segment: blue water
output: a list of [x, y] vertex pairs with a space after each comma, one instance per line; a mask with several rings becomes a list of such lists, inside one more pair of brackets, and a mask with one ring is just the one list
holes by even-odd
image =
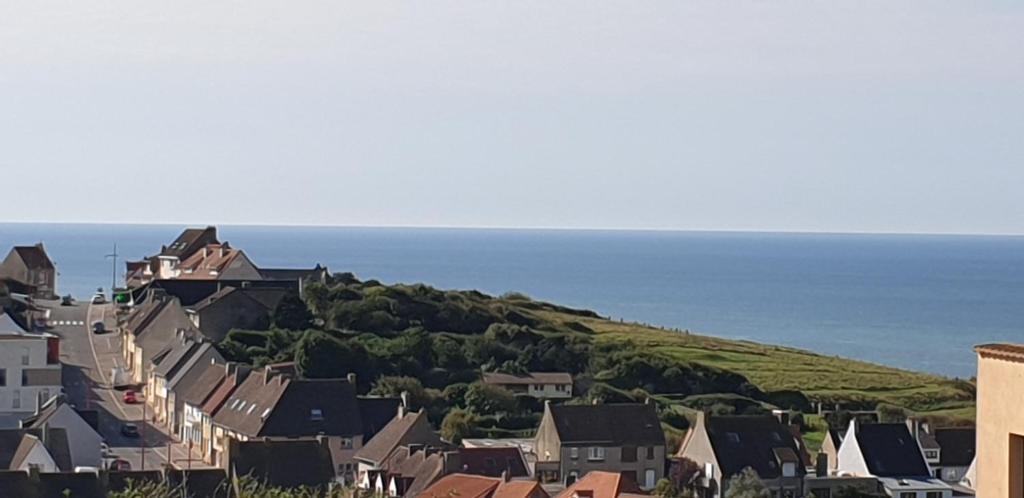
[[[974, 344], [999, 341], [1024, 342], [1024, 237], [795, 234], [673, 232], [284, 227], [221, 226], [220, 238], [244, 250], [258, 265], [308, 267], [318, 262], [335, 271], [352, 271], [364, 279], [373, 278], [386, 282], [423, 282], [444, 288], [477, 289], [494, 294], [518, 290], [539, 299], [595, 310], [609, 316], [726, 337], [787, 345], [900, 367], [962, 377], [975, 375]], [[43, 240], [60, 269], [59, 289], [82, 297], [98, 286], [109, 287], [111, 278], [108, 255], [115, 241], [121, 254], [133, 259], [154, 253], [178, 234], [178, 226], [0, 224], [0, 248]]]

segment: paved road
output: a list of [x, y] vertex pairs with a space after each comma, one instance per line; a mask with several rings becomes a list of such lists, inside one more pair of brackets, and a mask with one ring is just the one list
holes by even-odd
[[[64, 365], [63, 374], [64, 387], [70, 401], [77, 406], [97, 410], [101, 434], [115, 455], [130, 462], [133, 469], [143, 469], [143, 456], [146, 469], [158, 469], [169, 463], [178, 467], [205, 467], [196, 451], [190, 461], [187, 446], [176, 442], [165, 433], [162, 427], [149, 423], [143, 423], [143, 408], [142, 404], [128, 405], [122, 401], [123, 392], [112, 388], [110, 382], [113, 368], [121, 363], [121, 341], [116, 333], [95, 334], [91, 332], [91, 323], [103, 320], [108, 330], [114, 330], [115, 320], [111, 305], [90, 305], [82, 303], [74, 306], [60, 306], [54, 303], [50, 319], [53, 332], [61, 337], [61, 359]], [[120, 432], [124, 423], [134, 423], [140, 428], [143, 438], [126, 438]], [[168, 443], [173, 461], [168, 462]]]

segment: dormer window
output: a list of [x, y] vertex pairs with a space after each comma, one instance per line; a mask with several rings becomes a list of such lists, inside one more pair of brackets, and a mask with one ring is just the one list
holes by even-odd
[[731, 432], [727, 432], [726, 435], [727, 440], [731, 443], [736, 444], [740, 443], [740, 437], [738, 433]]
[[310, 410], [310, 419], [314, 421], [321, 421], [324, 419], [323, 415], [322, 410], [318, 408], [315, 408]]

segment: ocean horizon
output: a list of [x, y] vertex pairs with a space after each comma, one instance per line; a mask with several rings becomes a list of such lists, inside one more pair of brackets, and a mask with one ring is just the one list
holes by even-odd
[[[493, 295], [519, 291], [536, 299], [593, 310], [605, 316], [722, 337], [782, 345], [964, 379], [975, 374], [974, 344], [1024, 340], [1024, 237], [1015, 235], [977, 235], [568, 229], [362, 227], [218, 225], [221, 240], [245, 251], [257, 265], [271, 267], [311, 267], [319, 262], [334, 272], [347, 272], [388, 283], [424, 283], [441, 288], [476, 289]], [[118, 251], [117, 278], [123, 277], [124, 262], [156, 253], [184, 228], [184, 224], [0, 223], [0, 249], [42, 241], [59, 268], [58, 291], [84, 298], [98, 287], [109, 288], [112, 277], [110, 254], [116, 242]]]

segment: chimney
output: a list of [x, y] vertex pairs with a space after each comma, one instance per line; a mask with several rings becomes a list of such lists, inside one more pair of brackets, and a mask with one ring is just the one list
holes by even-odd
[[407, 410], [409, 407], [409, 392], [407, 391], [402, 391], [400, 395], [401, 402], [400, 403], [400, 407]]
[[818, 477], [828, 477], [828, 456], [823, 453], [819, 453], [817, 456], [815, 468], [815, 475]]
[[350, 384], [354, 387], [356, 386], [356, 382], [357, 376], [356, 378], [356, 373], [352, 372], [351, 372], [347, 374], [347, 379]]
[[915, 441], [919, 441], [920, 437], [921, 424], [920, 420], [915, 417], [909, 417], [906, 419], [906, 423], [908, 430]]
[[510, 478], [509, 473], [507, 469], [503, 470], [500, 477], [503, 482], [509, 482]]

